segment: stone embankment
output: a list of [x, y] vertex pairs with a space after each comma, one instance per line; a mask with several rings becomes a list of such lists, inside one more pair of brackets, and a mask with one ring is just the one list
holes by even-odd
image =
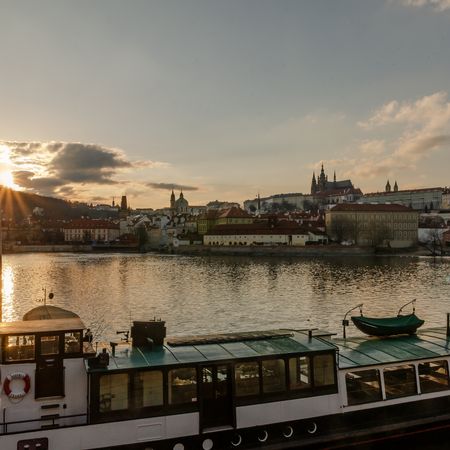
[[267, 256], [360, 256], [370, 256], [375, 254], [374, 248], [365, 247], [330, 245], [308, 246], [303, 247], [291, 246], [260, 246], [256, 247], [240, 246], [213, 246], [192, 245], [188, 246], [181, 246], [168, 249], [167, 252], [175, 254], [202, 255], [220, 255]]
[[3, 247], [3, 253], [32, 253], [55, 252], [92, 252], [92, 245], [66, 245], [62, 244], [60, 245], [9, 245]]

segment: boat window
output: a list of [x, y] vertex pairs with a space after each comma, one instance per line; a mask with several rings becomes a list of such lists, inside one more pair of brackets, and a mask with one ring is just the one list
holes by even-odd
[[335, 382], [334, 359], [334, 355], [328, 354], [318, 355], [314, 356], [313, 360], [314, 380], [314, 386], [324, 386], [333, 385]]
[[31, 360], [35, 359], [35, 335], [18, 335], [16, 336], [8, 336], [6, 344], [7, 345], [6, 352], [6, 361], [10, 361]]
[[311, 386], [310, 368], [310, 358], [306, 356], [300, 356], [302, 357], [289, 358], [289, 367], [290, 389], [294, 390], [308, 388]]
[[146, 407], [162, 405], [163, 403], [163, 375], [162, 371], [156, 370], [151, 371], [146, 371], [135, 373], [134, 385], [135, 399], [136, 407]]
[[350, 372], [346, 374], [346, 384], [348, 405], [352, 405], [382, 400], [379, 371], [374, 369], [372, 370], [363, 370], [355, 372]]
[[65, 339], [64, 343], [65, 353], [79, 353], [81, 350], [81, 333], [79, 332], [67, 332], [69, 333], [65, 333]]
[[235, 365], [235, 386], [236, 396], [242, 396], [257, 395], [260, 393], [259, 386], [259, 365], [257, 361], [247, 361], [249, 362], [239, 363]]
[[169, 370], [168, 381], [169, 379], [169, 404], [182, 404], [196, 402], [197, 400], [197, 377], [195, 368], [181, 368], [177, 369]]
[[273, 359], [271, 360], [266, 360], [262, 361], [262, 372], [263, 392], [265, 393], [280, 392], [285, 390], [286, 388], [285, 362], [281, 359]]
[[99, 402], [99, 412], [102, 413], [113, 411], [128, 409], [129, 402], [128, 395], [129, 378], [127, 373], [102, 375], [100, 379]]
[[424, 393], [434, 392], [443, 390], [447, 390], [449, 386], [448, 369], [447, 362], [443, 360], [439, 361], [436, 361], [421, 363], [418, 366], [421, 392]]
[[40, 354], [43, 355], [54, 355], [59, 353], [59, 336], [57, 335], [53, 335], [51, 336], [41, 336], [40, 339]]
[[384, 380], [385, 384], [386, 398], [389, 399], [411, 395], [415, 395], [417, 392], [416, 384], [415, 369], [413, 365], [406, 365], [402, 366], [398, 366], [384, 369]]

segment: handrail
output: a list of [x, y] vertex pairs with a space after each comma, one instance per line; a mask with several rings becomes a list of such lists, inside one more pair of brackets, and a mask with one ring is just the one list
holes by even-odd
[[[7, 427], [11, 425], [24, 424], [36, 422], [46, 422], [51, 420], [54, 427], [55, 421], [63, 419], [67, 419], [79, 417], [88, 417], [87, 412], [82, 414], [77, 414], [61, 416], [43, 418], [23, 420], [18, 421], [4, 422], [6, 421], [0, 422], [0, 426], [4, 429], [0, 432], [0, 436], [9, 434], [18, 433], [15, 431], [8, 434]], [[28, 431], [36, 431], [42, 428], [37, 428], [35, 429], [25, 430]], [[67, 427], [72, 426], [77, 426], [85, 424], [78, 424], [76, 425], [67, 425]], [[87, 420], [86, 423], [87, 425]]]
[[400, 315], [400, 314], [404, 307], [408, 306], [409, 304], [413, 304], [413, 314], [415, 314], [415, 305], [416, 299], [412, 299], [414, 300], [410, 301], [402, 306], [399, 310], [397, 314], [398, 318]]
[[345, 315], [344, 314], [344, 319], [342, 320], [343, 330], [343, 337], [345, 340], [346, 336], [346, 326], [350, 325], [349, 324], [349, 322], [346, 318], [349, 313], [358, 308], [360, 309], [360, 314], [362, 317], [362, 309], [363, 303], [361, 303], [347, 311]]

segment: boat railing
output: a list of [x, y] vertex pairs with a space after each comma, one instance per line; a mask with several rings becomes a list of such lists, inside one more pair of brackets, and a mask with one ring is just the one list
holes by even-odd
[[349, 324], [349, 320], [347, 319], [347, 315], [354, 310], [359, 308], [361, 317], [363, 315], [362, 310], [363, 304], [361, 303], [352, 308], [345, 313], [344, 318], [342, 321], [343, 331], [343, 338], [346, 339], [346, 328]]
[[[0, 432], [0, 436], [25, 431], [36, 431], [44, 429], [48, 429], [65, 428], [74, 426], [78, 426], [87, 424], [88, 420], [87, 421], [88, 414], [85, 413], [81, 414], [77, 414], [60, 416], [59, 414], [50, 414], [37, 419], [33, 419], [5, 422], [7, 421], [0, 422], [1, 431]], [[45, 425], [37, 426], [36, 428], [32, 428], [24, 430], [20, 430], [8, 431], [8, 427], [17, 425], [30, 424], [34, 423], [45, 423]], [[73, 419], [75, 418], [86, 418], [86, 420], [79, 423], [67, 425], [62, 425], [57, 422], [68, 419]]]
[[402, 309], [411, 304], [413, 305], [413, 314], [415, 314], [415, 307], [416, 299], [412, 299], [414, 300], [408, 302], [402, 306], [399, 310], [397, 314], [398, 318], [400, 316]]

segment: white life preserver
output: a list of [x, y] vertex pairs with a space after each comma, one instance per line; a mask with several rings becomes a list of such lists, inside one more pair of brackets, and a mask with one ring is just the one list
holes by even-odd
[[[29, 391], [31, 386], [31, 381], [29, 375], [22, 372], [15, 372], [8, 375], [5, 379], [3, 386], [4, 393], [11, 399], [20, 399], [24, 397]], [[12, 390], [10, 385], [11, 381], [16, 379], [23, 380], [24, 384], [23, 388], [20, 390]]]
[[307, 431], [309, 434], [313, 434], [316, 433], [317, 429], [317, 424], [314, 422], [312, 422], [311, 425], [311, 427], [307, 429]]

